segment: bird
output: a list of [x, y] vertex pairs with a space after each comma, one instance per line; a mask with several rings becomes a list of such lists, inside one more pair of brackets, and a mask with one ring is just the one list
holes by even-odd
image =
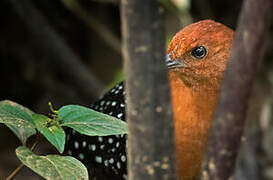
[[[221, 86], [222, 80], [230, 54], [231, 47], [234, 35], [234, 31], [228, 27], [212, 20], [202, 20], [185, 27], [176, 34], [171, 41], [168, 47], [165, 62], [168, 69], [168, 74], [171, 93], [174, 122], [175, 146], [176, 164], [178, 172], [178, 180], [192, 180], [197, 179], [200, 175], [202, 159], [206, 149], [207, 139]], [[82, 135], [74, 130], [68, 129], [67, 133], [66, 152], [70, 155], [75, 157], [81, 161], [87, 166], [91, 179], [106, 179], [127, 180], [126, 135], [96, 136], [90, 136]], [[91, 106], [92, 109], [115, 117], [124, 121], [126, 120], [125, 108], [126, 104], [125, 93], [125, 85], [123, 81], [110, 90]]]

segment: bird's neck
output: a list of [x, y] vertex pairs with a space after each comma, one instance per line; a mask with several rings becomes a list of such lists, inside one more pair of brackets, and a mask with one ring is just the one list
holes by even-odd
[[212, 88], [209, 88], [205, 86], [194, 87], [185, 85], [185, 83], [179, 78], [173, 74], [169, 74], [172, 96], [172, 101], [174, 116], [175, 132], [176, 150], [176, 154], [180, 179], [186, 180], [190, 180], [199, 175], [201, 163], [205, 150], [207, 139], [208, 134], [218, 95], [219, 89], [218, 85]]

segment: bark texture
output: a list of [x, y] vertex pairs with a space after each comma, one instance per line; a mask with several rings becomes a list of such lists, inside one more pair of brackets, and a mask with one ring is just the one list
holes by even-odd
[[128, 171], [130, 180], [142, 180], [175, 179], [176, 175], [175, 169], [174, 146], [174, 136], [169, 84], [167, 74], [167, 69], [165, 65], [165, 37], [162, 20], [161, 21], [162, 10], [156, 0], [122, 0], [122, 31], [124, 47], [123, 52], [126, 77], [127, 120], [129, 124], [128, 145]]
[[245, 0], [242, 9], [238, 24], [231, 54], [231, 58], [228, 64], [223, 83], [218, 105], [212, 127], [209, 139], [207, 153], [203, 164], [202, 179], [217, 179], [226, 180], [233, 177], [235, 162], [241, 140], [250, 94], [258, 63], [262, 59], [265, 47], [265, 42], [270, 23], [270, 19], [273, 5], [273, 0], [263, 0], [259, 1], [251, 0]]

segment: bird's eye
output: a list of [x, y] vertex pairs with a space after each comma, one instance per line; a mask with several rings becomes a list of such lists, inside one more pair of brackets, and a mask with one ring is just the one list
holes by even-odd
[[203, 46], [198, 46], [194, 48], [191, 52], [191, 56], [195, 57], [193, 58], [201, 59], [205, 57], [207, 53], [207, 49]]

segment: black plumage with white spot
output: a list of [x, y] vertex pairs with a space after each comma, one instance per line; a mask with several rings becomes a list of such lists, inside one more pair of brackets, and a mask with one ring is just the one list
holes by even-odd
[[[78, 159], [86, 165], [89, 171], [90, 179], [95, 179], [99, 180], [104, 179], [113, 179], [111, 180], [127, 179], [126, 146], [126, 139], [125, 135], [99, 136], [90, 136], [82, 135], [71, 129], [67, 129], [67, 135], [66, 150], [67, 154], [72, 156]], [[124, 87], [123, 83], [119, 83], [101, 98], [95, 103], [90, 107], [95, 110], [115, 117], [125, 121], [125, 108]]]

